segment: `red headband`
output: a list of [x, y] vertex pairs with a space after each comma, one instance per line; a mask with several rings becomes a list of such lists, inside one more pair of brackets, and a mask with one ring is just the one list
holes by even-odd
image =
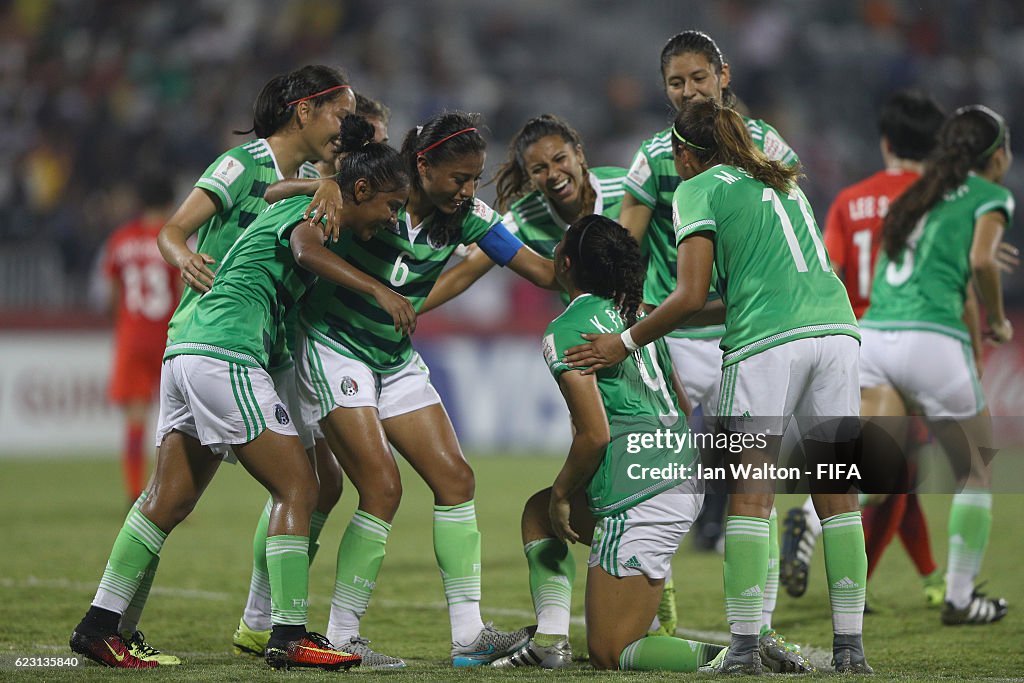
[[470, 127], [458, 131], [430, 145], [417, 153], [417, 157], [422, 156], [429, 151], [437, 147], [447, 141], [459, 135], [469, 132], [477, 131], [477, 127]]
[[351, 88], [351, 85], [337, 85], [318, 92], [292, 101], [287, 103], [286, 108], [296, 104], [340, 89]]

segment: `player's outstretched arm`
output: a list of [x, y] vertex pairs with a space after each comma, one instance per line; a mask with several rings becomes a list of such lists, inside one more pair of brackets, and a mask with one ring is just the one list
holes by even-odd
[[620, 210], [619, 223], [629, 231], [638, 244], [642, 244], [653, 213], [651, 208], [643, 204], [627, 191], [624, 195]]
[[168, 263], [179, 269], [183, 283], [200, 293], [208, 292], [213, 283], [214, 275], [208, 266], [216, 262], [210, 256], [193, 252], [186, 242], [196, 231], [220, 210], [216, 199], [204, 189], [194, 188], [159, 232], [158, 237], [158, 246], [163, 257]]
[[421, 315], [456, 297], [465, 291], [491, 269], [496, 264], [479, 248], [471, 244], [467, 257], [459, 263], [443, 273], [432, 288], [420, 311]]
[[318, 227], [307, 222], [300, 224], [293, 229], [290, 240], [291, 249], [297, 264], [320, 277], [331, 281], [342, 287], [373, 297], [381, 307], [393, 317], [395, 330], [411, 336], [416, 326], [416, 313], [408, 299], [386, 287], [378, 281], [354, 267], [322, 244], [323, 234]]

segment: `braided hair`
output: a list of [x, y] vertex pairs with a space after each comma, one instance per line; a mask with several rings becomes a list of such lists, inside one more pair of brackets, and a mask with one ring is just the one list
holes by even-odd
[[1002, 116], [982, 105], [973, 105], [956, 110], [939, 131], [936, 148], [926, 163], [925, 172], [891, 205], [883, 222], [882, 245], [888, 257], [893, 261], [899, 257], [917, 223], [945, 194], [964, 183], [970, 171], [984, 169], [995, 152], [1008, 145], [1007, 128]]
[[578, 289], [596, 296], [613, 300], [627, 326], [631, 326], [636, 322], [638, 309], [642, 301], [645, 269], [639, 245], [626, 229], [612, 219], [596, 214], [590, 214], [574, 222], [566, 232], [563, 254], [572, 259], [571, 278]]

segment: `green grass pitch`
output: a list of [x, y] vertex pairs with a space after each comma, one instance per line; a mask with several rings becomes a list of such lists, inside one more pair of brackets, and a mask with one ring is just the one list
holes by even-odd
[[[126, 509], [117, 463], [111, 459], [33, 460], [4, 460], [0, 477], [0, 607], [0, 680], [28, 677], [75, 681], [109, 680], [115, 673], [92, 665], [74, 669], [15, 669], [14, 658], [71, 656], [66, 640], [88, 606]], [[223, 466], [195, 513], [171, 536], [164, 548], [159, 573], [141, 627], [155, 646], [185, 658], [184, 666], [131, 675], [153, 680], [279, 680], [284, 676], [318, 679], [345, 674], [272, 672], [259, 659], [230, 655], [230, 639], [246, 598], [251, 560], [251, 533], [267, 494], [239, 467]], [[926, 609], [917, 578], [898, 542], [891, 547], [869, 586], [869, 601], [879, 612], [865, 617], [865, 644], [879, 679], [910, 680], [1010, 679], [1024, 676], [1024, 523], [1024, 494], [998, 494], [996, 498], [991, 543], [982, 574], [990, 594], [1006, 596], [1011, 606], [1008, 618], [990, 627], [940, 627], [938, 611]], [[376, 591], [362, 629], [378, 650], [404, 657], [410, 665], [406, 671], [383, 673], [354, 670], [347, 675], [367, 680], [610, 680], [580, 661], [571, 670], [553, 674], [539, 671], [453, 670], [447, 666], [449, 632], [443, 592], [431, 545], [431, 500], [428, 490], [409, 468], [403, 468], [405, 498], [397, 517]], [[521, 505], [530, 493], [552, 482], [561, 460], [532, 456], [472, 457], [477, 476], [477, 510], [483, 538], [483, 615], [505, 629], [532, 623], [532, 611], [518, 529]], [[721, 556], [692, 552], [686, 544], [674, 562], [681, 628], [690, 636], [725, 638]], [[821, 552], [817, 552], [808, 593], [798, 601], [781, 594], [774, 624], [787, 636], [827, 658], [831, 629]], [[321, 536], [322, 549], [311, 571], [310, 628], [325, 631], [338, 541], [356, 502], [350, 486]], [[936, 558], [943, 565], [949, 495], [928, 495], [926, 503]], [[578, 659], [586, 656], [582, 609], [586, 548], [575, 549], [580, 569], [574, 596], [573, 646]], [[640, 681], [677, 679], [677, 674], [613, 674]], [[779, 496], [780, 513], [800, 501], [799, 496]]]

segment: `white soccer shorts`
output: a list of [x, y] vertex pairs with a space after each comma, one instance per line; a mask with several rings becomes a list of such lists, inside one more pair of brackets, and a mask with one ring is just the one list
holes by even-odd
[[349, 357], [303, 334], [300, 338], [296, 356], [296, 370], [304, 421], [308, 424], [318, 423], [336, 408], [375, 407], [380, 419], [384, 420], [440, 403], [440, 397], [430, 382], [429, 370], [417, 352], [407, 365], [395, 373], [385, 374], [376, 372], [360, 361]]
[[315, 433], [320, 430], [318, 426], [314, 429], [302, 419], [302, 406], [299, 396], [296, 374], [295, 365], [291, 364], [285, 367], [277, 369], [270, 374], [278, 395], [283, 399], [289, 414], [292, 418], [297, 432], [302, 442], [303, 448], [308, 450], [314, 447], [315, 441]]
[[249, 443], [267, 429], [286, 435], [297, 436], [297, 431], [286, 406], [275, 390], [273, 381], [265, 370], [198, 355], [179, 355], [164, 361], [161, 371], [160, 404], [156, 442], [158, 448], [166, 435], [176, 430], [195, 438], [218, 454], [227, 454], [232, 445]]
[[961, 419], [977, 415], [985, 408], [985, 401], [975, 364], [971, 345], [952, 336], [936, 332], [915, 330], [882, 330], [862, 328], [861, 368], [860, 385], [864, 388], [888, 385], [896, 389], [904, 398], [910, 410], [918, 409], [928, 418], [952, 418]]
[[798, 428], [804, 438], [827, 442], [842, 441], [852, 437], [856, 424], [835, 419], [859, 416], [859, 348], [857, 339], [847, 335], [833, 335], [794, 340], [758, 353], [723, 369], [717, 395], [719, 425], [734, 432], [782, 436], [791, 416], [796, 416]]
[[669, 573], [672, 559], [700, 511], [704, 498], [702, 481], [691, 478], [620, 513], [597, 519], [588, 567], [599, 566], [612, 576], [619, 577], [645, 575], [651, 579], [664, 579]]
[[665, 337], [673, 365], [682, 385], [694, 408], [699, 405], [703, 406], [703, 415], [714, 415], [718, 405], [712, 401], [717, 394], [717, 389], [721, 379], [722, 353], [720, 346], [721, 338], [696, 339]]

